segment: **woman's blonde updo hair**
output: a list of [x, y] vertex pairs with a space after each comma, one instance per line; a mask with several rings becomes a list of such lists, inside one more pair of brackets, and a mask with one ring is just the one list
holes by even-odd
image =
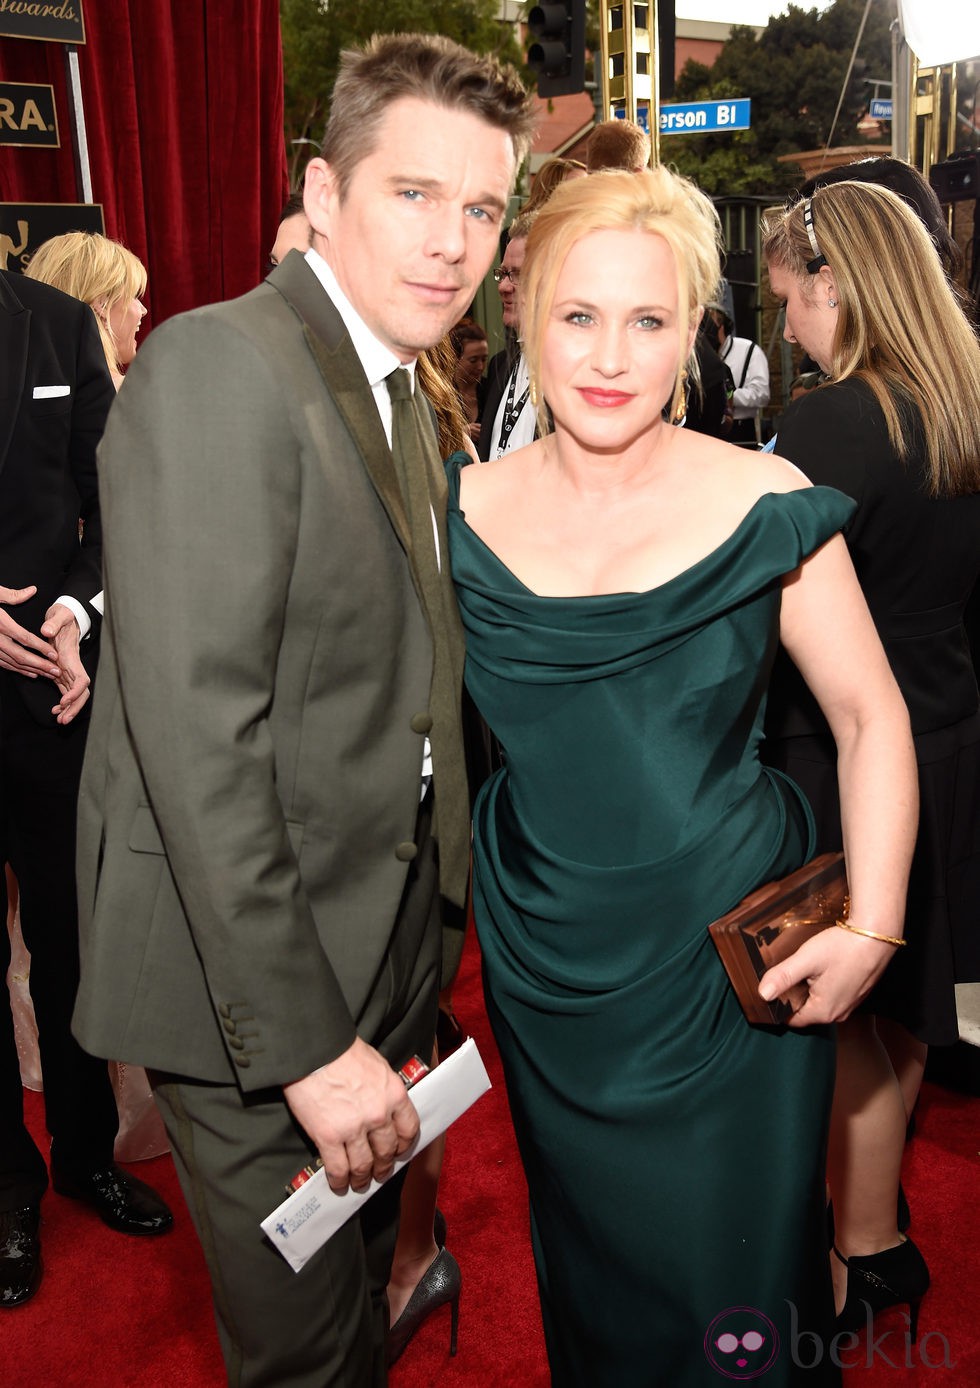
[[[535, 403], [540, 399], [540, 368], [543, 340], [560, 273], [571, 248], [585, 236], [597, 231], [636, 230], [663, 237], [672, 251], [677, 275], [680, 340], [685, 343], [692, 323], [700, 320], [699, 306], [717, 295], [721, 264], [721, 234], [718, 216], [711, 201], [690, 181], [660, 166], [639, 172], [603, 171], [563, 183], [537, 212], [528, 239], [521, 275], [522, 313], [524, 346]], [[683, 402], [685, 361], [680, 360], [671, 401], [672, 416]]]
[[121, 370], [116, 342], [109, 323], [109, 314], [117, 303], [142, 296], [146, 290], [147, 272], [141, 261], [123, 245], [98, 233], [76, 231], [54, 237], [42, 244], [34, 253], [25, 271], [26, 276], [48, 284], [90, 305], [95, 313], [107, 362], [111, 371], [117, 373]]

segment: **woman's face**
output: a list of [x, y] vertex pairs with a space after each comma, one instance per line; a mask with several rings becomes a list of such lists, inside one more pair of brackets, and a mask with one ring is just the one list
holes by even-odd
[[774, 263], [768, 263], [768, 274], [772, 294], [785, 305], [784, 337], [788, 342], [796, 343], [817, 362], [823, 372], [830, 373], [833, 356], [833, 346], [838, 320], [832, 279], [822, 270], [815, 276], [806, 275], [803, 280], [784, 266]]
[[125, 366], [132, 362], [136, 352], [136, 336], [147, 310], [138, 297], [118, 301], [109, 311], [108, 318], [109, 326], [114, 338], [118, 364]]
[[480, 381], [486, 368], [488, 359], [488, 346], [486, 340], [482, 341], [469, 340], [463, 343], [461, 354], [458, 360], [455, 375], [458, 386], [474, 386]]
[[574, 244], [561, 269], [542, 341], [541, 387], [558, 429], [564, 429], [590, 450], [618, 452], [662, 422], [662, 410], [672, 396], [680, 357], [688, 353], [694, 326], [682, 342], [676, 267], [672, 250], [661, 236], [637, 230], [609, 230], [590, 233]]

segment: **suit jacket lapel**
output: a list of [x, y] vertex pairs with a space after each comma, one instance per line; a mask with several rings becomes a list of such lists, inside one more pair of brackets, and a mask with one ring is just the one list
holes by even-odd
[[366, 470], [404, 548], [411, 555], [411, 536], [407, 517], [391, 453], [372, 393], [341, 318], [313, 271], [299, 254], [291, 254], [268, 276], [268, 281], [287, 301], [305, 324], [304, 335], [326, 385], [351, 432]]
[[339, 314], [311, 268], [299, 254], [290, 254], [267, 278], [305, 323], [305, 337], [327, 387], [351, 431], [367, 471], [407, 555], [411, 576], [432, 637], [435, 679], [445, 698], [438, 752], [433, 742], [433, 756], [439, 760], [445, 799], [441, 820], [435, 829], [441, 845], [440, 877], [444, 894], [463, 905], [469, 858], [469, 818], [460, 730], [455, 726], [461, 695], [464, 648], [463, 633], [451, 581], [446, 520], [447, 480], [440, 462], [431, 408], [421, 409], [432, 464], [425, 482], [438, 527], [440, 572], [421, 555], [422, 546], [431, 551], [432, 539], [428, 516], [418, 522], [426, 531], [418, 536], [418, 556], [393, 459], [370, 387]]
[[27, 367], [31, 315], [14, 293], [6, 276], [0, 275], [0, 359], [6, 363], [0, 377], [0, 471], [4, 465], [21, 404]]

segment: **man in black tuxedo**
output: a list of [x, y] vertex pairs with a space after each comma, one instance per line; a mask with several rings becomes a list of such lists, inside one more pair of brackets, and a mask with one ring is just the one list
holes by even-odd
[[[75, 874], [76, 803], [87, 727], [90, 682], [96, 657], [101, 581], [101, 539], [95, 454], [114, 392], [90, 307], [42, 283], [0, 272], [0, 358], [6, 364], [0, 386], [0, 767], [0, 859], [10, 863], [19, 882], [23, 936], [32, 956], [31, 991], [38, 1025], [47, 1125], [52, 1137], [52, 1179], [59, 1193], [89, 1202], [110, 1226], [126, 1232], [160, 1232], [172, 1223], [169, 1211], [150, 1189], [124, 1175], [111, 1161], [118, 1117], [105, 1062], [88, 1056], [71, 1036], [70, 1021], [79, 979]], [[0, 1307], [26, 1302], [40, 1284], [39, 1206], [48, 1181], [45, 1162], [24, 1125], [21, 1081], [10, 1008], [0, 1004]], [[0, 977], [7, 978], [10, 940], [5, 927], [0, 930]], [[6, 921], [6, 884], [0, 873], [0, 908]]]

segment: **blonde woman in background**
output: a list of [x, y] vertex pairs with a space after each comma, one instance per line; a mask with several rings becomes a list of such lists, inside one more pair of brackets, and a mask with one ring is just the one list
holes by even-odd
[[[954, 1045], [958, 1035], [955, 984], [980, 980], [980, 950], [976, 928], [980, 881], [980, 699], [963, 616], [980, 574], [980, 348], [959, 296], [949, 283], [911, 170], [900, 171], [904, 198], [884, 186], [849, 180], [823, 186], [787, 210], [766, 217], [762, 242], [772, 292], [785, 306], [785, 336], [814, 358], [826, 380], [793, 402], [781, 420], [775, 452], [799, 467], [815, 485], [835, 487], [857, 503], [846, 532], [848, 551], [911, 719], [922, 811], [901, 935], [908, 942], [860, 1009], [841, 1027], [828, 1163], [835, 1239], [831, 1261], [841, 1333], [859, 1330], [888, 1307], [907, 1305], [911, 1340], [916, 1340], [918, 1307], [930, 1283], [925, 1260], [905, 1231], [912, 1219], [899, 1185], [907, 1128], [923, 1075], [928, 1045]], [[836, 850], [847, 835], [846, 811], [837, 797], [837, 752], [825, 720], [786, 661], [774, 665], [763, 758], [803, 787], [815, 814], [818, 852]]]
[[122, 384], [125, 370], [135, 356], [137, 335], [147, 311], [142, 301], [147, 285], [147, 272], [141, 261], [123, 245], [99, 233], [76, 231], [57, 236], [42, 244], [32, 257], [25, 273], [29, 277], [51, 285], [89, 304], [95, 314], [109, 369], [116, 389]]

